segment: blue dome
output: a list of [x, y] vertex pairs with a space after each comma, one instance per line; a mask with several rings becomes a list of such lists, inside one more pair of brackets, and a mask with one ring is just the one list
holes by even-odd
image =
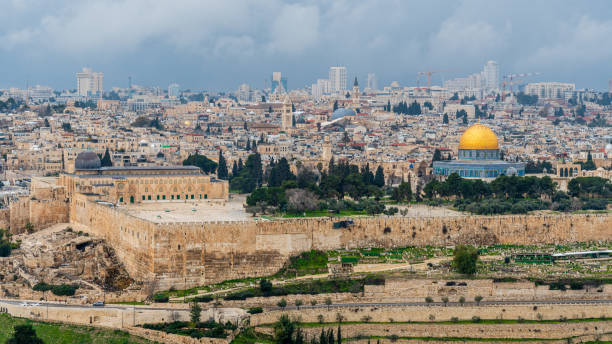
[[332, 113], [331, 119], [332, 121], [338, 119], [342, 118], [346, 116], [354, 116], [357, 114], [352, 109], [340, 108], [337, 109], [337, 110]]

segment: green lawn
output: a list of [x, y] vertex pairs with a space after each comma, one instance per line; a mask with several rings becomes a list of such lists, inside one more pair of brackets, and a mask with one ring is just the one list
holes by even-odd
[[118, 330], [103, 329], [92, 327], [33, 321], [26, 319], [12, 317], [3, 313], [0, 317], [0, 343], [5, 343], [13, 334], [13, 330], [14, 326], [26, 323], [31, 323], [37, 334], [37, 336], [43, 340], [45, 344], [104, 344], [108, 343], [112, 344], [155, 343], [142, 338], [133, 336], [125, 332]]

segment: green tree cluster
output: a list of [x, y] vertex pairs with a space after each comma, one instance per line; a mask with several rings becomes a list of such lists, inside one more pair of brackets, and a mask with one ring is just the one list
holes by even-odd
[[155, 118], [151, 119], [145, 116], [140, 116], [135, 119], [135, 121], [131, 123], [131, 126], [136, 127], [149, 127], [154, 128], [159, 130], [163, 130], [163, 126], [157, 116]]
[[453, 257], [453, 266], [457, 272], [464, 274], [472, 274], [476, 273], [477, 269], [477, 262], [479, 257], [478, 250], [474, 247], [470, 245], [459, 245], [455, 247]]
[[577, 197], [586, 196], [590, 197], [607, 198], [612, 198], [612, 183], [608, 179], [599, 177], [578, 177], [570, 180], [568, 184], [568, 190], [571, 196]]
[[535, 162], [531, 160], [530, 160], [525, 163], [525, 173], [533, 174], [536, 173], [543, 173], [544, 169], [549, 173], [552, 171], [552, 164], [548, 161], [541, 161]]
[[585, 162], [580, 162], [581, 168], [583, 170], [595, 170], [596, 168], [596, 166], [592, 159], [592, 156], [590, 151], [589, 150], [587, 157], [587, 161]]
[[420, 104], [416, 101], [412, 102], [409, 106], [404, 100], [404, 102], [400, 102], [395, 106], [393, 108], [393, 112], [400, 114], [417, 115], [421, 115], [422, 111]]
[[263, 181], [263, 171], [260, 153], [255, 153], [248, 156], [247, 160], [243, 167], [241, 161], [236, 164], [230, 179], [230, 187], [232, 190], [236, 190], [242, 193], [249, 193], [262, 185]]
[[217, 163], [205, 156], [197, 153], [188, 156], [188, 158], [183, 161], [183, 166], [196, 166], [200, 168], [204, 173], [209, 174], [214, 173], [218, 167]]

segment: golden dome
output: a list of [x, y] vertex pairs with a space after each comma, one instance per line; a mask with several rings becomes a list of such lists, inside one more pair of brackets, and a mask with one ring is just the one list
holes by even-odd
[[459, 145], [459, 149], [474, 150], [495, 150], [499, 149], [497, 136], [495, 134], [491, 129], [479, 123], [476, 123], [467, 129], [461, 136]]

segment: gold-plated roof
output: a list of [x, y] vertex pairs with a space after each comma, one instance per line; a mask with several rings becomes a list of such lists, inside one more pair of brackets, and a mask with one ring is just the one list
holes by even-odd
[[491, 129], [479, 123], [476, 123], [467, 129], [462, 135], [460, 139], [459, 145], [459, 149], [479, 150], [494, 150], [499, 149], [497, 136], [495, 134]]

